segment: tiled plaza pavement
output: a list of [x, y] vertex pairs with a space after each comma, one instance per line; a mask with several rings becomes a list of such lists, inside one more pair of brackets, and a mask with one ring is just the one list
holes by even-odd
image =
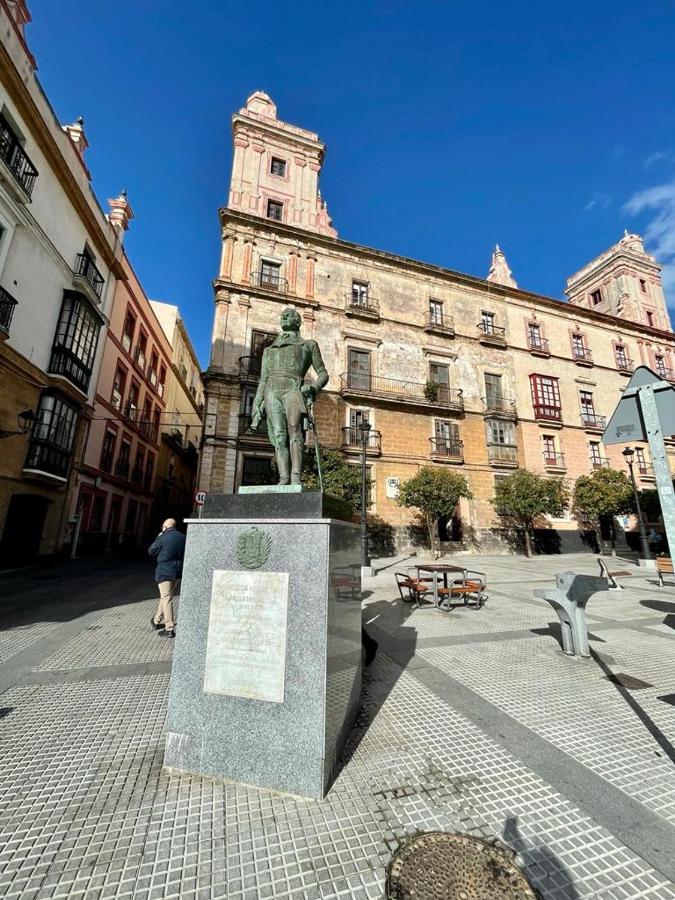
[[[163, 775], [161, 768], [172, 644], [149, 629], [153, 589], [147, 566], [73, 564], [53, 574], [36, 572], [0, 579], [0, 597], [4, 606], [0, 641], [0, 896], [11, 898], [267, 898], [382, 898], [385, 867], [402, 838], [422, 830], [453, 830], [499, 838], [512, 845], [544, 898], [675, 898], [675, 704], [675, 652], [675, 587], [655, 588], [655, 578], [632, 567], [625, 592], [598, 595], [588, 603], [594, 660], [565, 658], [549, 625], [555, 619], [548, 606], [531, 598], [531, 588], [550, 584], [555, 571], [598, 572], [592, 556], [526, 560], [511, 557], [473, 558], [470, 562], [489, 574], [489, 601], [483, 609], [458, 608], [449, 614], [400, 604], [392, 573], [407, 562], [380, 561], [378, 575], [368, 583], [364, 617], [382, 650], [366, 676], [363, 712], [350, 741], [341, 772], [326, 801], [318, 803], [207, 779]], [[649, 686], [629, 689], [608, 679], [615, 674], [630, 675]]]

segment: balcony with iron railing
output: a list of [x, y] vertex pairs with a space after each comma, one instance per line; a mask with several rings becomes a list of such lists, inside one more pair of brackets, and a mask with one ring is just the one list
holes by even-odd
[[134, 350], [133, 357], [134, 360], [145, 375], [146, 363], [147, 359], [146, 354], [146, 350], [141, 344], [137, 344]]
[[104, 283], [103, 277], [91, 258], [87, 253], [81, 253], [77, 255], [77, 263], [75, 271], [75, 275], [83, 279], [91, 289], [96, 297], [100, 300]]
[[533, 356], [546, 357], [550, 357], [549, 341], [542, 337], [530, 334], [529, 334], [527, 339], [528, 349]]
[[288, 290], [288, 284], [287, 279], [278, 274], [264, 271], [250, 272], [250, 278], [249, 282], [251, 287], [282, 294], [286, 294]]
[[617, 356], [616, 359], [616, 366], [618, 371], [622, 374], [631, 375], [634, 370], [634, 364], [633, 360], [627, 357]]
[[12, 319], [17, 302], [8, 291], [0, 286], [0, 340], [4, 339], [8, 336]]
[[142, 434], [151, 441], [155, 442], [157, 438], [158, 428], [150, 419], [144, 418], [137, 421], [137, 425]]
[[601, 457], [591, 457], [590, 460], [591, 467], [593, 470], [597, 470], [610, 467], [609, 458]]
[[121, 457], [117, 461], [115, 467], [115, 475], [120, 478], [124, 479], [128, 479], [130, 468], [130, 463], [128, 459]]
[[675, 374], [672, 368], [667, 367], [663, 366], [658, 366], [655, 371], [662, 379], [672, 382], [675, 381]]
[[493, 465], [507, 466], [514, 468], [518, 466], [517, 451], [517, 446], [509, 444], [495, 443], [488, 442], [487, 447], [489, 462]]
[[593, 364], [592, 354], [591, 350], [585, 347], [572, 344], [572, 357], [575, 363], [582, 366], [592, 366]]
[[540, 404], [534, 403], [534, 416], [536, 420], [551, 422], [562, 422], [562, 414], [560, 406], [552, 405]]
[[603, 432], [606, 426], [606, 417], [598, 415], [593, 412], [582, 410], [581, 413], [581, 418], [582, 424], [585, 430]]
[[266, 442], [269, 442], [268, 434], [266, 428], [261, 432], [254, 432], [250, 430], [252, 417], [251, 413], [240, 413], [238, 417], [238, 434], [240, 437], [244, 437], [248, 440], [262, 440]]
[[460, 411], [464, 410], [463, 391], [429, 381], [424, 383], [372, 376], [364, 373], [348, 372], [340, 375], [340, 394], [344, 397], [350, 396], [369, 397], [404, 404]]
[[641, 479], [644, 480], [655, 480], [655, 477], [653, 465], [648, 463], [637, 463], [637, 470]]
[[6, 118], [0, 114], [0, 158], [24, 193], [30, 199], [34, 185], [39, 173], [23, 149]]
[[547, 469], [566, 469], [564, 454], [557, 452], [550, 452], [545, 450], [543, 451], [544, 465]]
[[478, 323], [477, 327], [479, 332], [479, 340], [481, 344], [504, 348], [506, 345], [505, 328], [485, 321]]
[[436, 313], [429, 313], [427, 319], [424, 329], [427, 333], [433, 333], [449, 337], [455, 337], [455, 332], [454, 321], [452, 317]]
[[[342, 449], [346, 452], [362, 452], [363, 447], [361, 434], [361, 430], [358, 426], [346, 426], [341, 429], [342, 435]], [[369, 456], [377, 456], [381, 454], [381, 432], [371, 429], [368, 434], [368, 440], [365, 453]]]
[[463, 449], [463, 442], [459, 440], [453, 440], [441, 438], [430, 438], [431, 449], [430, 454], [433, 459], [451, 462], [460, 463], [464, 462]]
[[354, 316], [374, 320], [380, 320], [379, 302], [375, 298], [370, 295], [359, 295], [349, 292], [346, 296], [346, 306], [345, 311], [347, 316]]
[[483, 398], [484, 409], [485, 415], [516, 420], [517, 417], [516, 404], [515, 399], [494, 395]]
[[247, 355], [238, 358], [238, 375], [240, 380], [256, 380], [260, 379], [262, 360], [262, 356], [258, 356]]

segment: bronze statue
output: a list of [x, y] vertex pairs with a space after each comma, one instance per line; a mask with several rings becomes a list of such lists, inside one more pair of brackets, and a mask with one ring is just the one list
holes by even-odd
[[[316, 396], [327, 383], [329, 378], [316, 340], [303, 340], [299, 333], [301, 322], [300, 316], [295, 309], [288, 307], [280, 315], [281, 334], [263, 351], [260, 382], [253, 402], [251, 430], [258, 431], [263, 427], [263, 416], [266, 415], [269, 437], [275, 449], [280, 484], [301, 484], [305, 434]], [[314, 385], [304, 383], [304, 379], [311, 366], [317, 375]]]

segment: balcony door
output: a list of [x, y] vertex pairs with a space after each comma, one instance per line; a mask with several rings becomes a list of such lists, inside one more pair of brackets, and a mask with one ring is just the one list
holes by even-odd
[[370, 422], [370, 410], [351, 409], [349, 416], [349, 441], [350, 445], [359, 445], [361, 441], [361, 434], [360, 429], [361, 423]]
[[349, 349], [348, 370], [348, 380], [350, 388], [369, 391], [371, 388], [371, 356], [370, 352], [351, 348]]
[[430, 381], [439, 387], [438, 398], [445, 401], [449, 400], [449, 368], [447, 365], [431, 363], [430, 368]]
[[486, 373], [484, 376], [485, 384], [485, 398], [488, 409], [500, 409], [502, 400], [502, 376], [493, 374]]
[[452, 447], [456, 447], [459, 443], [459, 426], [455, 423], [443, 420], [435, 420], [435, 438], [437, 447], [449, 451]]

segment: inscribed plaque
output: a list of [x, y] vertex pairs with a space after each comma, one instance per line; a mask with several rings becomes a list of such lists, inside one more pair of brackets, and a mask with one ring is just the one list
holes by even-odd
[[279, 703], [284, 701], [286, 654], [287, 610], [288, 596], [288, 573], [214, 570], [205, 666], [204, 692]]

